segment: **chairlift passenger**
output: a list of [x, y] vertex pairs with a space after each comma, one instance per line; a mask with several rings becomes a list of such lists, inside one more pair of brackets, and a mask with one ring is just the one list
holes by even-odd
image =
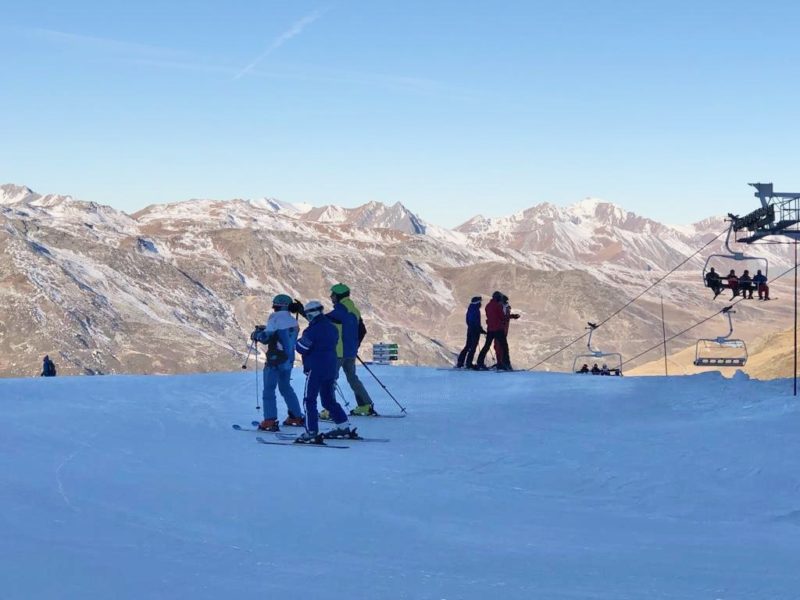
[[731, 300], [739, 295], [739, 279], [736, 274], [734, 269], [731, 269], [726, 279], [727, 279], [728, 287], [732, 290], [732, 295]]
[[592, 368], [591, 370], [591, 374], [596, 375], [600, 374], [600, 369], [597, 364], [598, 363], [594, 363]]
[[741, 292], [743, 299], [753, 299], [753, 280], [749, 274], [749, 270], [744, 270], [743, 274], [739, 279], [739, 288]]
[[767, 277], [763, 274], [761, 270], [757, 270], [757, 274], [753, 278], [753, 282], [757, 288], [758, 296], [758, 300], [770, 300], [769, 295], [769, 287], [767, 284]]
[[717, 272], [716, 272], [714, 267], [711, 267], [706, 275], [706, 284], [714, 293], [714, 299], [722, 292], [723, 287], [721, 278]]

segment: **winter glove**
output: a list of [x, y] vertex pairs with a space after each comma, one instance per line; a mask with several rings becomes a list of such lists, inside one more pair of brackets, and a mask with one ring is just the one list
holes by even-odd
[[511, 319], [518, 319], [520, 318], [520, 314], [510, 314], [509, 317]]
[[298, 299], [294, 299], [292, 303], [290, 304], [288, 309], [290, 313], [297, 315], [301, 315], [305, 316], [304, 311], [303, 303]]
[[260, 334], [264, 331], [265, 327], [264, 325], [257, 325], [254, 330], [250, 335], [250, 340], [255, 342], [256, 341], [260, 341], [259, 338]]

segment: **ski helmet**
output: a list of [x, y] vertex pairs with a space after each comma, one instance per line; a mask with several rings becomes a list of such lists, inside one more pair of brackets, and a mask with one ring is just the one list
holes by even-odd
[[305, 305], [304, 310], [305, 315], [308, 320], [311, 321], [317, 316], [322, 313], [324, 309], [322, 303], [316, 300], [311, 300]]
[[350, 288], [346, 285], [342, 283], [339, 283], [332, 286], [330, 291], [331, 291], [332, 296], [336, 296], [337, 299], [341, 299], [350, 296]]
[[288, 308], [291, 303], [292, 303], [292, 299], [288, 295], [284, 294], [277, 294], [273, 299], [272, 304], [273, 308], [279, 308], [284, 309]]

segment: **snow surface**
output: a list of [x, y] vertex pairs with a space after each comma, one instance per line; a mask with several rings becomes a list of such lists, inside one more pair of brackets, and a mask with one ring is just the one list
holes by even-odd
[[[390, 444], [351, 442], [348, 451], [259, 445], [255, 433], [233, 431], [230, 424], [255, 419], [255, 372], [185, 376], [121, 376], [2, 380], [0, 387], [0, 596], [4, 599], [94, 598], [533, 599], [797, 599], [800, 588], [800, 475], [798, 471], [800, 410], [787, 381], [724, 380], [718, 373], [678, 378], [610, 378], [561, 374], [449, 372], [427, 368], [372, 367], [409, 412], [408, 419], [359, 419], [364, 435], [392, 438]], [[381, 411], [396, 412], [396, 407], [365, 371], [360, 370]], [[296, 371], [293, 383], [299, 393], [304, 378]]]

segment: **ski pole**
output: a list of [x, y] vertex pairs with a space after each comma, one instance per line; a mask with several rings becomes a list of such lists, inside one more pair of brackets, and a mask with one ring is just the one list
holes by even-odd
[[242, 368], [244, 371], [247, 367], [247, 363], [252, 352], [255, 341], [251, 341], [246, 358], [242, 366]]
[[255, 367], [256, 389], [256, 411], [261, 409], [260, 405], [259, 390], [259, 378], [258, 373], [259, 369], [258, 360], [258, 342], [254, 340], [255, 358]]
[[392, 399], [400, 408], [402, 413], [406, 413], [406, 408], [403, 407], [391, 393], [388, 389], [372, 371], [360, 357], [359, 355], [356, 356], [359, 361], [364, 367], [381, 386]]
[[338, 384], [338, 380], [335, 383], [335, 388], [347, 408], [350, 406], [349, 402]]

